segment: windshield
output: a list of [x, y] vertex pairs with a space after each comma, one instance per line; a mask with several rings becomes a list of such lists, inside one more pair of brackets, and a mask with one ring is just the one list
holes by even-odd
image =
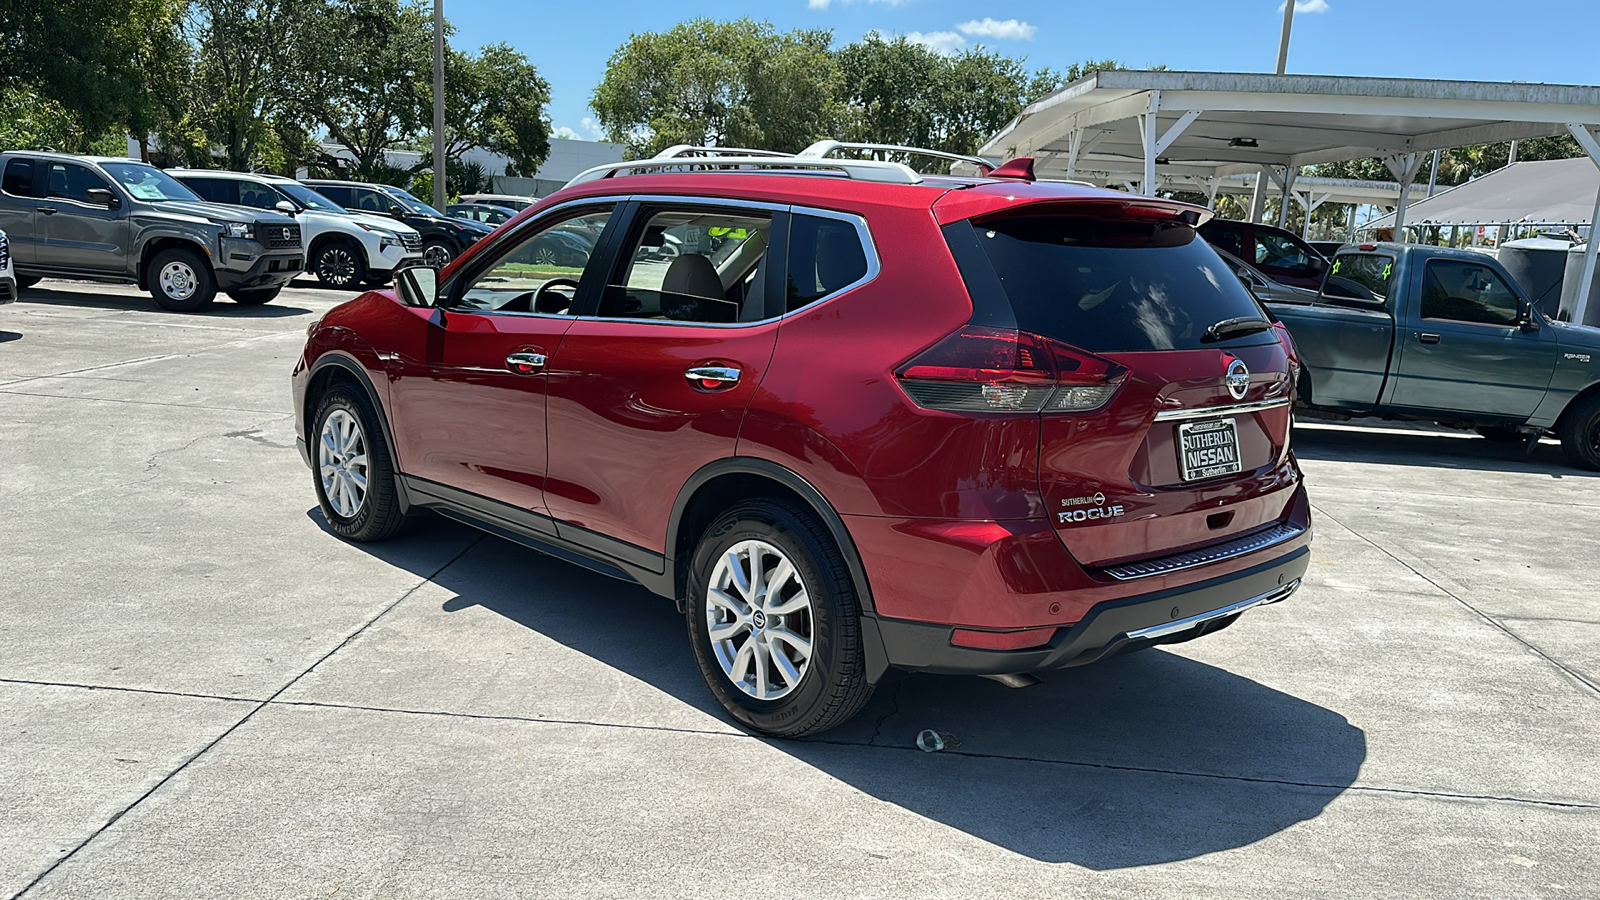
[[102, 162], [101, 167], [127, 190], [136, 199], [150, 201], [175, 201], [202, 202], [198, 195], [164, 172], [149, 165], [135, 162]]
[[287, 195], [304, 207], [311, 210], [334, 213], [347, 213], [344, 209], [317, 192], [296, 182], [273, 182], [272, 186], [281, 192]]
[[443, 214], [402, 189], [390, 187], [389, 191], [400, 203], [413, 213], [441, 218], [446, 218]]

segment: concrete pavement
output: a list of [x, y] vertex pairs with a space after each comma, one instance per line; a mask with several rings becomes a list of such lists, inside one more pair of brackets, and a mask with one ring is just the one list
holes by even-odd
[[[1047, 676], [1044, 685], [1017, 691], [980, 679], [893, 675], [855, 721], [812, 742], [749, 737], [720, 716], [693, 666], [680, 616], [658, 597], [437, 518], [384, 546], [347, 545], [322, 530], [306, 470], [294, 449], [287, 376], [309, 322], [346, 296], [297, 285], [269, 306], [172, 315], [131, 289], [48, 281], [0, 311], [0, 897], [1074, 896], [1593, 897], [1600, 893], [1600, 604], [1592, 591], [1600, 545], [1600, 479], [1566, 467], [1552, 445], [1533, 454], [1430, 430], [1304, 425], [1295, 435], [1318, 515], [1313, 569], [1302, 592], [1205, 639]], [[951, 735], [947, 751], [924, 755], [912, 743], [923, 727]]]

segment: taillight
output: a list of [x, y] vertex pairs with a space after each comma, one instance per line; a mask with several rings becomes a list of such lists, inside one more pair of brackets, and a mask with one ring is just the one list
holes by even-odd
[[1050, 339], [1024, 331], [969, 325], [945, 338], [900, 367], [895, 373], [903, 389], [917, 405], [929, 409], [958, 412], [1082, 412], [1099, 408], [1112, 398], [1124, 379], [1125, 370], [1116, 363]]

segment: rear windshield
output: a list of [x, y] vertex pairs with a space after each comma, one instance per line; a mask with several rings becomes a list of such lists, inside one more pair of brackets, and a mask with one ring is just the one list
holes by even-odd
[[1387, 301], [1389, 286], [1395, 265], [1395, 258], [1390, 255], [1358, 253], [1341, 253], [1335, 257], [1324, 283], [1323, 292], [1324, 297], [1340, 300], [1351, 300], [1374, 305], [1382, 305]]
[[[1030, 216], [978, 223], [962, 222], [945, 227], [946, 236], [976, 305], [974, 323], [1015, 327], [1095, 352], [1117, 352], [1194, 349], [1219, 345], [1201, 343], [1207, 327], [1231, 317], [1262, 317], [1262, 310], [1215, 251], [1189, 226], [1169, 221], [1151, 222], [1071, 216]], [[1259, 342], [1260, 334], [1220, 343]], [[989, 294], [1001, 294], [998, 304]], [[1007, 311], [1015, 322], [1003, 320]], [[996, 311], [1002, 303], [1010, 310]]]

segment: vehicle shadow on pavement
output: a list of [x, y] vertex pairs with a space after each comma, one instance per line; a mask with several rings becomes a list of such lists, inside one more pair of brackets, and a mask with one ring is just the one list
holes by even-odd
[[0, 331], [0, 343], [5, 343], [20, 340], [25, 336], [19, 332]]
[[1311, 427], [1296, 426], [1293, 437], [1293, 449], [1300, 459], [1371, 463], [1432, 468], [1539, 474], [1559, 478], [1595, 478], [1600, 474], [1578, 468], [1567, 462], [1559, 445], [1548, 440], [1542, 441], [1529, 456], [1521, 443], [1498, 443], [1464, 432], [1431, 434], [1374, 428], [1344, 428], [1319, 424]]
[[[1092, 666], [1044, 674], [1044, 684], [1017, 690], [984, 679], [891, 672], [866, 708], [848, 724], [808, 740], [767, 740], [768, 744], [872, 797], [1027, 857], [1103, 870], [1181, 860], [1251, 844], [1316, 816], [1357, 778], [1366, 756], [1366, 735], [1338, 713], [1217, 667], [1159, 648]], [[699, 677], [676, 606], [644, 590], [495, 538], [487, 538], [433, 579], [455, 595], [440, 607], [447, 614], [478, 606], [641, 681], [686, 705], [728, 722]], [[925, 727], [947, 735], [948, 750], [930, 754], [915, 749], [916, 734]], [[457, 528], [429, 517], [418, 524], [430, 534]], [[1245, 618], [1238, 628], [1271, 627]]]
[[180, 315], [221, 316], [229, 318], [277, 318], [309, 314], [311, 310], [299, 307], [283, 305], [275, 301], [259, 305], [239, 305], [220, 293], [216, 301], [204, 311], [197, 313], [170, 313], [162, 309], [148, 296], [99, 295], [76, 291], [53, 290], [48, 288], [35, 287], [19, 290], [19, 302], [55, 306], [124, 311], [144, 311]]

